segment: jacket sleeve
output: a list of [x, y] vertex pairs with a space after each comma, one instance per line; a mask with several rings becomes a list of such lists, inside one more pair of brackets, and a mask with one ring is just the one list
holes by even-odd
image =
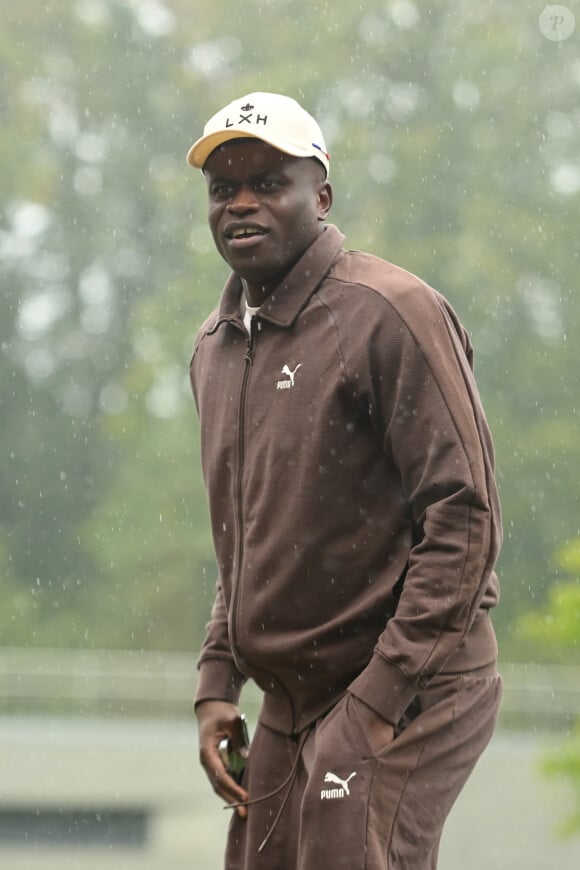
[[236, 666], [229, 644], [227, 614], [220, 583], [218, 580], [216, 595], [212, 609], [210, 621], [206, 628], [206, 634], [198, 660], [199, 678], [195, 699], [195, 706], [206, 700], [220, 700], [237, 704], [245, 679]]
[[427, 292], [421, 294], [420, 309], [405, 317], [405, 310], [390, 310], [386, 318], [392, 326], [373, 342], [371, 411], [388, 460], [396, 464], [411, 515], [413, 542], [397, 608], [378, 641], [371, 661], [349, 688], [390, 723], [396, 724], [413, 698], [441, 670], [469, 632], [491, 577], [501, 538], [500, 513], [494, 479], [491, 441], [471, 370], [471, 346], [450, 307], [429, 287]]

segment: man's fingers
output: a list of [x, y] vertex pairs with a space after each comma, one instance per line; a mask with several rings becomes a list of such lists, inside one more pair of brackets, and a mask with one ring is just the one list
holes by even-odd
[[[196, 709], [200, 743], [200, 760], [215, 793], [230, 805], [248, 801], [249, 794], [229, 775], [219, 754], [218, 749], [219, 742], [224, 738], [229, 738], [234, 749], [242, 755], [246, 757], [244, 723], [236, 706], [226, 702], [208, 700], [201, 703]], [[247, 811], [245, 807], [237, 807], [236, 810], [242, 819], [246, 817]]]
[[[228, 805], [233, 805], [246, 802], [249, 798], [248, 793], [243, 789], [225, 772], [223, 778], [220, 777], [218, 785], [219, 789], [218, 794], [225, 800]], [[236, 811], [241, 818], [247, 818], [247, 807], [243, 806], [235, 806]]]
[[[227, 772], [222, 762], [218, 752], [215, 750], [206, 752], [201, 751], [201, 762], [216, 794], [229, 804], [234, 804], [247, 801], [249, 797], [248, 793], [242, 788], [235, 781]], [[238, 807], [237, 811], [242, 818], [246, 818], [247, 812], [245, 807]]]

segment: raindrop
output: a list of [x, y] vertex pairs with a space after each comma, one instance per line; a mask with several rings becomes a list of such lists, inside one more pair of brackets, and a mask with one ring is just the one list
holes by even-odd
[[155, 417], [166, 418], [174, 416], [182, 406], [183, 400], [183, 373], [180, 366], [169, 366], [165, 369], [156, 373], [156, 379], [154, 384], [147, 394], [146, 399], [147, 408]]
[[55, 142], [59, 145], [64, 147], [69, 146], [74, 146], [79, 134], [79, 124], [76, 112], [72, 107], [61, 102], [55, 100], [51, 106], [48, 124], [50, 134]]
[[104, 413], [113, 415], [121, 413], [127, 408], [129, 399], [127, 391], [123, 386], [117, 383], [109, 383], [101, 391], [99, 397], [99, 407]]
[[174, 30], [175, 26], [175, 16], [167, 7], [157, 0], [143, 0], [135, 6], [135, 15], [138, 23], [144, 32], [153, 37], [159, 37], [166, 36]]
[[44, 206], [39, 203], [30, 201], [24, 201], [11, 204], [8, 209], [8, 214], [11, 221], [13, 234], [21, 238], [30, 238], [35, 237], [43, 233], [48, 227], [52, 220], [50, 211]]
[[399, 27], [403, 29], [409, 29], [415, 26], [420, 21], [420, 14], [416, 5], [408, 0], [398, 0], [390, 5], [388, 11], [393, 22]]
[[73, 180], [73, 184], [76, 191], [83, 195], [91, 196], [99, 194], [102, 189], [102, 173], [94, 167], [85, 166], [80, 168], [74, 173]]
[[386, 154], [377, 153], [370, 157], [368, 163], [368, 172], [372, 179], [379, 183], [385, 183], [392, 180], [396, 173], [396, 167], [394, 161]]
[[550, 137], [565, 139], [571, 138], [574, 134], [574, 125], [570, 116], [562, 112], [553, 111], [548, 114], [545, 121], [545, 127]]
[[27, 353], [24, 359], [24, 367], [27, 375], [33, 380], [39, 381], [45, 380], [51, 376], [55, 370], [56, 364], [54, 356], [46, 349], [37, 348]]
[[108, 141], [104, 136], [94, 133], [85, 132], [79, 136], [75, 143], [75, 152], [78, 158], [89, 163], [101, 162], [106, 157], [109, 145]]
[[561, 164], [550, 172], [550, 182], [554, 190], [558, 193], [565, 195], [573, 195], [580, 191], [580, 165], [568, 163], [566, 164]]
[[80, 0], [76, 4], [74, 8], [75, 13], [79, 20], [90, 26], [101, 26], [108, 23], [110, 19], [110, 14], [108, 5], [102, 0]]
[[188, 65], [193, 71], [207, 79], [211, 79], [222, 75], [225, 67], [240, 56], [242, 49], [242, 45], [236, 37], [226, 36], [211, 42], [203, 42], [196, 45], [189, 54]]
[[53, 288], [24, 299], [21, 303], [18, 315], [17, 326], [18, 330], [28, 339], [35, 339], [43, 334], [60, 318], [65, 314], [69, 307], [69, 296], [64, 288]]
[[88, 390], [79, 383], [70, 383], [61, 390], [61, 399], [63, 410], [72, 417], [84, 417], [88, 416], [91, 410], [92, 406], [91, 396]]
[[410, 117], [416, 111], [419, 100], [419, 89], [414, 83], [410, 82], [393, 83], [389, 88], [386, 95], [386, 104], [390, 115], [396, 120], [404, 120]]
[[114, 293], [114, 288], [109, 273], [105, 268], [98, 264], [94, 263], [85, 269], [81, 274], [79, 281], [79, 295], [84, 302], [90, 305], [99, 305], [108, 303], [113, 299]]
[[478, 87], [472, 82], [461, 79], [454, 84], [453, 91], [453, 98], [457, 107], [463, 110], [472, 110], [476, 108], [480, 101], [480, 92]]

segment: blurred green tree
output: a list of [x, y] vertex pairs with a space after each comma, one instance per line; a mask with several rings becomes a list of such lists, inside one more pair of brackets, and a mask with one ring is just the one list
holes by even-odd
[[[569, 580], [554, 584], [551, 588], [546, 606], [539, 612], [524, 614], [519, 618], [519, 631], [524, 645], [534, 650], [534, 657], [567, 664], [580, 664], [580, 536], [559, 547], [555, 559], [563, 574], [569, 576]], [[567, 834], [580, 833], [580, 719], [578, 719], [574, 731], [570, 737], [544, 756], [542, 767], [547, 775], [558, 778], [571, 785], [575, 796], [575, 808], [563, 822], [562, 831]]]
[[580, 67], [574, 38], [558, 45], [542, 37], [534, 4], [434, 0], [426, 9], [411, 0], [372, 0], [363, 7], [341, 0], [331, 4], [291, 0], [249, 0], [238, 7], [221, 0], [68, 0], [53, 6], [23, 0], [5, 13], [0, 33], [0, 110], [3, 120], [0, 199], [1, 476], [0, 488], [0, 642], [196, 649], [208, 613], [214, 580], [206, 503], [198, 468], [196, 423], [187, 383], [187, 363], [197, 328], [215, 304], [226, 275], [206, 228], [204, 183], [185, 163], [185, 150], [215, 109], [237, 95], [260, 89], [293, 93], [317, 115], [328, 136], [336, 201], [333, 218], [345, 233], [347, 246], [367, 249], [420, 274], [449, 298], [473, 335], [478, 380], [495, 438], [506, 530], [501, 562], [503, 597], [496, 619], [507, 655], [518, 653], [510, 629], [517, 614], [542, 604], [562, 570], [550, 557], [558, 543], [576, 536], [580, 471], [577, 407], [579, 309], [574, 293], [578, 256], [577, 212], [580, 178], [577, 149]]

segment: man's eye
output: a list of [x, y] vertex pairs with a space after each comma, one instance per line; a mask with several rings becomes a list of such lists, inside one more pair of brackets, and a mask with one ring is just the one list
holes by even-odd
[[216, 185], [211, 188], [211, 193], [214, 198], [221, 199], [227, 198], [231, 196], [233, 188], [229, 185], [224, 184], [222, 185]]
[[270, 192], [278, 187], [278, 180], [274, 178], [264, 178], [259, 181], [257, 185], [258, 189]]

